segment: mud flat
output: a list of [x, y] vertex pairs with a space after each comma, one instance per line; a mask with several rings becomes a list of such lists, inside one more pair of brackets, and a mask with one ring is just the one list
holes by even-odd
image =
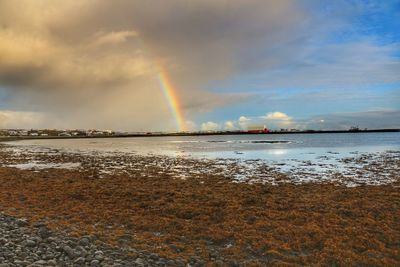
[[[101, 246], [118, 251], [122, 250], [127, 253], [104, 257], [94, 264], [108, 266], [123, 263], [127, 266], [153, 265], [230, 266], [301, 265], [324, 265], [339, 266], [358, 265], [395, 266], [400, 264], [400, 176], [400, 154], [396, 151], [375, 154], [355, 155], [351, 158], [342, 159], [345, 169], [332, 168], [318, 176], [318, 166], [323, 163], [301, 162], [303, 166], [313, 166], [317, 171], [310, 172], [303, 169], [282, 171], [281, 167], [258, 161], [222, 160], [202, 160], [176, 157], [150, 156], [141, 156], [133, 154], [96, 154], [68, 153], [52, 149], [41, 151], [17, 150], [3, 145], [0, 150], [0, 211], [14, 220], [26, 220], [25, 228], [32, 229], [39, 223], [56, 235], [62, 235], [61, 239], [91, 237]], [[65, 251], [51, 260], [73, 265]], [[89, 260], [81, 259], [81, 266], [90, 266], [94, 255]], [[17, 266], [14, 259], [9, 258], [9, 266]], [[72, 240], [71, 250], [78, 250]], [[20, 246], [27, 246], [26, 239]], [[33, 257], [27, 252], [25, 258]]]

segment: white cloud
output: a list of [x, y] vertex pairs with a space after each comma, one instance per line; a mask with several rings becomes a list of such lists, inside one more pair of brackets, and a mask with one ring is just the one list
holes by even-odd
[[363, 129], [366, 128], [371, 129], [394, 128], [400, 128], [400, 110], [380, 109], [363, 112], [334, 113], [324, 114], [303, 119], [292, 117], [283, 112], [276, 111], [267, 113], [263, 116], [253, 117], [241, 116], [236, 120], [225, 121], [222, 128], [220, 124], [210, 121], [202, 124], [200, 129], [204, 131], [231, 130], [239, 130], [237, 129], [247, 130], [249, 126], [260, 125], [266, 124], [267, 128], [275, 130], [278, 130], [282, 128], [289, 129], [293, 128], [303, 130], [307, 129], [322, 130], [347, 130], [353, 126], [357, 126]]
[[250, 124], [251, 119], [245, 116], [240, 116], [239, 121], [238, 119], [238, 123], [241, 129], [247, 129], [248, 127], [249, 122]]
[[285, 113], [277, 111], [273, 112], [270, 112], [264, 115], [259, 117], [260, 119], [268, 121], [267, 122], [269, 127], [274, 128], [289, 128], [294, 127], [294, 123], [293, 118], [289, 116]]
[[202, 131], [216, 131], [221, 129], [220, 125], [214, 122], [208, 121], [210, 122], [202, 123], [201, 128]]
[[275, 112], [270, 112], [263, 116], [260, 116], [260, 118], [267, 120], [275, 120], [288, 121], [292, 119], [291, 117], [290, 117], [286, 114], [282, 112], [277, 111]]
[[229, 130], [227, 131], [232, 130], [236, 130], [237, 128], [234, 121], [226, 121], [224, 125], [224, 130]]
[[240, 116], [239, 121], [240, 123], [244, 123], [250, 121], [251, 119], [245, 116]]
[[138, 33], [134, 31], [115, 31], [107, 33], [101, 32], [100, 32], [95, 35], [95, 39], [94, 44], [96, 45], [113, 44], [117, 44], [125, 42], [129, 37], [135, 37], [139, 34]]

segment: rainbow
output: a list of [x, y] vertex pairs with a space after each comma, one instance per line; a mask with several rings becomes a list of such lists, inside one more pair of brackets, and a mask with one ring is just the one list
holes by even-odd
[[[185, 119], [182, 107], [181, 106], [180, 101], [175, 88], [172, 83], [167, 71], [163, 64], [156, 59], [155, 60], [155, 66], [157, 70], [160, 87], [168, 104], [171, 113], [175, 120], [178, 131], [186, 131], [185, 123]], [[143, 48], [151, 55], [155, 55], [154, 50], [151, 46], [149, 42], [146, 42], [142, 36], [138, 35], [137, 40], [141, 43]]]
[[171, 81], [165, 68], [161, 66], [159, 66], [158, 78], [163, 93], [168, 103], [169, 107], [170, 110], [175, 119], [178, 131], [185, 131], [185, 120], [182, 107], [181, 107], [179, 99], [177, 95], [176, 90]]

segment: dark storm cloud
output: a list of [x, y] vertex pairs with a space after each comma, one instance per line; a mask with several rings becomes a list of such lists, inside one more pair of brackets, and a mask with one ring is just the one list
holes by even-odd
[[0, 8], [0, 90], [7, 90], [9, 106], [19, 110], [40, 112], [41, 118], [47, 116], [46, 125], [52, 120], [56, 124], [62, 121], [66, 127], [94, 127], [128, 129], [174, 129], [174, 123], [158, 80], [158, 74], [162, 68], [168, 72], [188, 117], [195, 117], [198, 113], [209, 112], [219, 107], [246, 101], [252, 97], [243, 90], [238, 93], [216, 93], [207, 89], [211, 82], [227, 80], [254, 72], [264, 75], [266, 90], [290, 85], [317, 86], [332, 83], [397, 81], [395, 75], [399, 67], [398, 62], [387, 56], [397, 49], [393, 46], [379, 47], [370, 43], [342, 46], [318, 46], [318, 38], [324, 38], [327, 32], [333, 32], [345, 25], [346, 18], [358, 11], [357, 4], [350, 4], [346, 1], [337, 1], [333, 4], [327, 4], [329, 12], [321, 13], [313, 12], [319, 1], [271, 0], [203, 0], [195, 1], [173, 0], [167, 1], [159, 0], [139, 1], [121, 0], [111, 1], [101, 0], [69, 1], [49, 0], [23, 1], [1, 0]]
[[[243, 56], [256, 59], [261, 47], [272, 47], [292, 40], [298, 26], [309, 15], [300, 1], [279, 1], [135, 1], [51, 1], [40, 0], [36, 1], [0, 1], [0, 87], [8, 89], [14, 109], [35, 110], [51, 117], [63, 117], [66, 126], [137, 128], [161, 128], [173, 122], [159, 87], [157, 76], [161, 63], [168, 72], [177, 88], [178, 93], [188, 114], [210, 111], [216, 107], [229, 104], [247, 97], [242, 94], [218, 94], [205, 91], [203, 86], [214, 79], [226, 79], [239, 72]], [[134, 119], [135, 125], [127, 125]], [[151, 105], [156, 101], [159, 105]], [[19, 114], [13, 114], [14, 119]]]

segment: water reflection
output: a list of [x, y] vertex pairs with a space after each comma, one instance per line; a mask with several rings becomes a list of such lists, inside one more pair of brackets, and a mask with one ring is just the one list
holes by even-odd
[[288, 154], [288, 150], [286, 149], [273, 149], [271, 150], [266, 150], [266, 153], [270, 155], [275, 155], [280, 156]]
[[133, 153], [144, 155], [150, 154], [183, 157], [188, 156], [192, 157], [211, 158], [255, 159], [266, 160], [283, 160], [287, 159], [304, 160], [315, 160], [321, 157], [344, 157], [351, 156], [357, 153], [371, 153], [389, 150], [400, 150], [400, 133], [346, 133], [344, 134], [310, 134], [276, 135], [202, 136], [172, 137], [130, 138], [81, 139], [23, 140], [25, 141], [9, 142], [14, 145], [30, 146], [34, 149], [51, 148], [75, 152], [110, 152]]
[[[367, 180], [371, 183], [375, 183], [379, 175], [378, 183], [391, 181], [388, 177], [394, 172], [385, 167], [385, 171], [377, 170], [370, 171], [370, 165], [366, 170], [365, 165], [373, 161], [397, 160], [400, 153], [379, 153], [386, 151], [400, 151], [400, 133], [380, 133], [378, 134], [330, 134], [263, 136], [264, 141], [260, 140], [260, 136], [236, 136], [147, 138], [74, 139], [50, 140], [27, 140], [19, 142], [9, 142], [14, 145], [15, 152], [27, 150], [31, 153], [41, 152], [48, 156], [53, 151], [77, 152], [81, 154], [98, 155], [117, 152], [118, 156], [130, 154], [145, 155], [161, 155], [169, 157], [152, 157], [152, 159], [157, 158], [152, 164], [163, 164], [167, 171], [174, 170], [179, 177], [186, 177], [190, 173], [194, 175], [213, 170], [210, 166], [217, 166], [218, 170], [224, 173], [231, 171], [230, 176], [239, 181], [250, 179], [270, 179], [271, 175], [271, 170], [288, 173], [293, 181], [317, 181], [339, 176], [335, 174], [340, 173], [350, 179]], [[198, 159], [196, 165], [200, 162], [207, 162], [206, 168], [195, 170], [188, 162], [194, 163], [193, 159]], [[137, 163], [135, 160], [127, 162], [127, 167]], [[366, 156], [371, 160], [366, 161], [364, 153], [370, 154]], [[361, 162], [354, 158], [363, 157]], [[115, 170], [121, 167], [119, 162]], [[381, 166], [375, 163], [371, 166]], [[285, 138], [288, 142], [282, 142]], [[370, 180], [374, 177], [375, 181]], [[349, 162], [348, 158], [352, 158]]]

